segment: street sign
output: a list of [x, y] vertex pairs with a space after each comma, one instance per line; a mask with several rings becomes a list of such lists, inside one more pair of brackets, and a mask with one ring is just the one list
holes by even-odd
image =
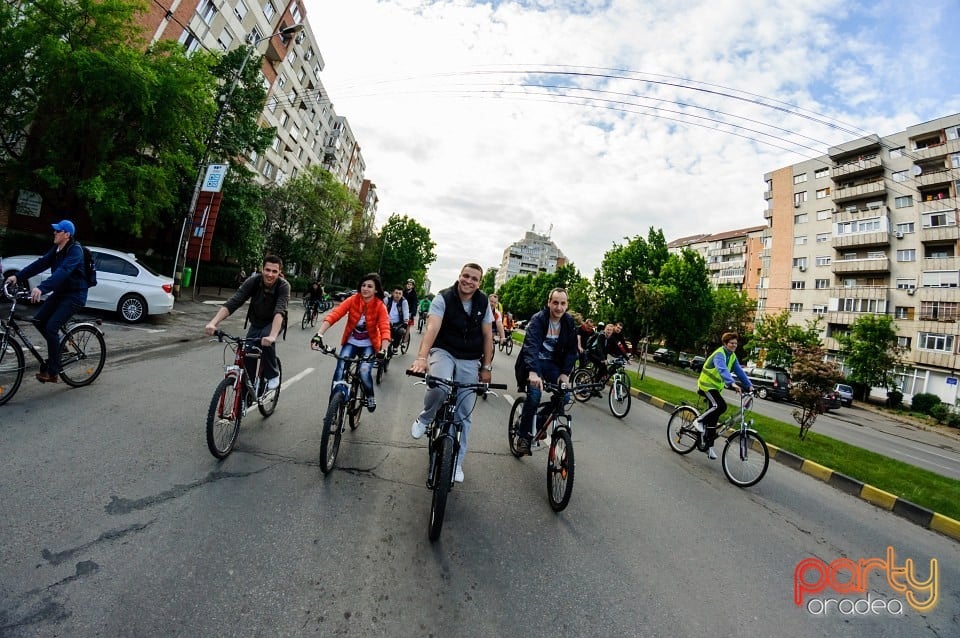
[[42, 196], [38, 193], [20, 189], [15, 210], [15, 214], [35, 217], [39, 217], [42, 204]]
[[224, 179], [228, 169], [228, 165], [222, 164], [209, 164], [202, 185], [201, 191], [208, 192], [219, 192], [222, 190]]
[[958, 379], [954, 377], [950, 377], [946, 378], [946, 384], [949, 385], [957, 385], [958, 383]]

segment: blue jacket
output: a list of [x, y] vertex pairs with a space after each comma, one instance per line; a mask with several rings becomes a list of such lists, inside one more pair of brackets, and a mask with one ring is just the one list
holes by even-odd
[[[525, 328], [525, 335], [520, 354], [515, 365], [515, 372], [518, 385], [521, 389], [526, 387], [528, 375], [531, 370], [542, 376], [540, 361], [539, 357], [544, 339], [547, 333], [549, 318], [549, 309], [545, 308], [532, 317]], [[569, 313], [565, 313], [560, 321], [561, 326], [557, 346], [553, 353], [553, 359], [562, 374], [571, 374], [579, 354], [578, 349], [574, 319]]]
[[82, 247], [75, 240], [71, 240], [62, 250], [58, 251], [56, 246], [17, 273], [18, 280], [25, 282], [31, 277], [49, 268], [51, 272], [51, 276], [40, 283], [38, 287], [44, 294], [54, 292], [60, 293], [77, 292], [87, 293], [88, 289], [85, 273], [85, 267]]

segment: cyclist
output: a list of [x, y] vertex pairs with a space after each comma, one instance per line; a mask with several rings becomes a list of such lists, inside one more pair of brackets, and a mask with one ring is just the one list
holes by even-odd
[[310, 286], [307, 292], [307, 304], [313, 316], [316, 316], [320, 311], [320, 306], [323, 300], [324, 294], [323, 288], [318, 281], [314, 281]]
[[[250, 303], [247, 318], [250, 324], [246, 335], [246, 339], [259, 339], [263, 369], [263, 375], [266, 380], [265, 389], [269, 391], [276, 389], [280, 383], [280, 378], [276, 360], [276, 341], [284, 326], [290, 295], [290, 284], [282, 275], [282, 261], [277, 255], [268, 255], [264, 257], [261, 273], [255, 273], [245, 280], [231, 298], [220, 307], [214, 317], [205, 327], [205, 334], [213, 336], [219, 323], [232, 314], [249, 299]], [[248, 361], [248, 371], [250, 378], [254, 378], [255, 366]]]
[[[738, 393], [752, 390], [752, 385], [739, 363], [735, 353], [738, 346], [738, 334], [729, 332], [723, 334], [721, 338], [722, 345], [710, 355], [704, 364], [698, 379], [698, 393], [706, 397], [708, 407], [693, 424], [700, 434], [704, 443], [708, 448], [707, 454], [710, 459], [716, 459], [717, 455], [713, 447], [718, 421], [728, 407], [721, 394], [724, 388], [732, 388]], [[735, 374], [740, 383], [734, 379]]]
[[420, 328], [425, 323], [427, 318], [432, 300], [428, 297], [425, 297], [419, 301], [418, 306], [418, 312], [420, 320]]
[[391, 295], [387, 298], [385, 303], [387, 310], [391, 333], [391, 343], [395, 348], [399, 347], [408, 329], [408, 324], [411, 317], [410, 308], [402, 290], [398, 285], [393, 290]]
[[575, 322], [572, 316], [567, 312], [568, 296], [565, 288], [554, 288], [548, 295], [546, 307], [534, 315], [528, 322], [524, 341], [515, 365], [516, 377], [519, 389], [527, 392], [522, 412], [517, 444], [518, 452], [530, 455], [531, 440], [534, 432], [533, 423], [541, 398], [544, 381], [561, 384], [567, 383], [577, 360], [578, 352]]
[[511, 338], [512, 332], [514, 328], [514, 323], [513, 318], [511, 313], [507, 312], [503, 312], [502, 317], [502, 323], [504, 331], [504, 338]]
[[41, 383], [57, 383], [61, 371], [59, 330], [70, 318], [86, 304], [88, 287], [83, 249], [75, 240], [75, 225], [69, 220], [65, 219], [52, 225], [54, 246], [45, 254], [6, 280], [7, 285], [17, 284], [18, 276], [26, 284], [30, 277], [49, 268], [52, 274], [31, 291], [30, 300], [36, 304], [43, 294], [52, 293], [34, 315], [33, 321], [46, 340], [47, 348], [47, 366], [35, 375]]
[[404, 298], [407, 302], [408, 312], [408, 324], [411, 330], [414, 323], [414, 312], [418, 307], [418, 296], [414, 280], [410, 277], [407, 281], [404, 289], [402, 293]]
[[[311, 349], [318, 350], [323, 347], [323, 334], [346, 314], [347, 320], [341, 340], [341, 357], [351, 358], [357, 350], [360, 356], [368, 356], [374, 352], [379, 352], [382, 358], [386, 348], [390, 341], [390, 327], [385, 306], [380, 301], [383, 297], [382, 283], [377, 273], [370, 273], [363, 276], [357, 287], [358, 292], [353, 294], [334, 308], [325, 316], [317, 333], [311, 341]], [[360, 376], [367, 392], [367, 410], [373, 412], [376, 407], [370, 361], [360, 365]], [[331, 385], [331, 394], [338, 381], [343, 379], [345, 363], [342, 359], [338, 359]]]
[[577, 327], [576, 332], [577, 337], [579, 354], [577, 363], [581, 366], [585, 365], [587, 358], [587, 348], [591, 338], [596, 334], [592, 319], [587, 318]]
[[[426, 331], [420, 343], [418, 354], [410, 367], [411, 372], [422, 373], [429, 371], [431, 375], [464, 383], [484, 383], [490, 383], [492, 374], [492, 315], [486, 295], [478, 289], [483, 275], [483, 268], [474, 263], [467, 263], [462, 268], [457, 282], [434, 297], [429, 314]], [[411, 427], [411, 435], [416, 439], [421, 438], [444, 400], [448, 391], [442, 387], [427, 388], [424, 397], [424, 407]], [[467, 450], [468, 436], [471, 424], [471, 413], [476, 401], [468, 402], [466, 394], [458, 400], [456, 417], [462, 424], [460, 452], [457, 461], [454, 480], [461, 483], [464, 479], [462, 464]]]
[[598, 330], [588, 340], [585, 353], [587, 361], [592, 362], [597, 370], [597, 381], [606, 380], [608, 372], [606, 361], [608, 355], [618, 356], [619, 352], [616, 348], [616, 344], [613, 336], [615, 330], [613, 324], [607, 324], [605, 325], [601, 323], [602, 332]]

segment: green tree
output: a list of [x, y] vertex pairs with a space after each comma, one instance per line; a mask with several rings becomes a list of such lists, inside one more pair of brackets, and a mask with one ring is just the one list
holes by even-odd
[[380, 235], [381, 262], [378, 270], [386, 286], [401, 283], [411, 277], [417, 282], [423, 283], [428, 268], [436, 259], [435, 249], [436, 245], [432, 238], [429, 230], [410, 217], [393, 213], [382, 229]]
[[[504, 308], [512, 312], [517, 319], [527, 319], [545, 306], [548, 294], [554, 288], [560, 287], [568, 290], [568, 302], [570, 298], [570, 290], [575, 291], [577, 295], [582, 296], [588, 283], [571, 263], [558, 268], [555, 273], [542, 273], [513, 277], [504, 284], [499, 291], [501, 302]], [[568, 307], [573, 308], [572, 302]]]
[[748, 344], [753, 354], [752, 359], [765, 365], [788, 368], [792, 365], [794, 348], [820, 346], [819, 327], [820, 319], [809, 320], [803, 327], [790, 324], [790, 312], [785, 310], [776, 315], [766, 315], [756, 322], [753, 334]]
[[264, 189], [255, 183], [249, 173], [232, 170], [226, 174], [223, 197], [211, 248], [212, 254], [219, 260], [224, 261], [230, 259], [242, 265], [259, 263], [264, 253], [265, 238], [263, 232], [266, 222], [266, 215], [261, 205], [264, 195]]
[[614, 243], [613, 248], [606, 252], [599, 268], [595, 271], [593, 282], [596, 297], [595, 310], [598, 319], [606, 321], [623, 320], [629, 334], [635, 334], [641, 328], [634, 312], [634, 286], [638, 283], [649, 283], [656, 280], [663, 266], [668, 260], [669, 256], [662, 230], [655, 230], [652, 226], [648, 232], [647, 239], [637, 236], [622, 245]]
[[877, 387], [889, 389], [894, 386], [893, 373], [903, 349], [898, 344], [896, 326], [891, 316], [868, 314], [857, 319], [850, 327], [849, 332], [835, 335], [841, 347], [840, 354], [843, 358], [850, 379], [868, 388]]
[[[668, 345], [680, 348], [688, 348], [698, 341], [707, 329], [713, 314], [713, 300], [709, 278], [703, 258], [698, 254], [689, 250], [683, 250], [680, 255], [671, 254], [661, 269], [657, 284], [658, 291], [662, 296], [661, 311], [654, 317], [651, 323], [654, 333], [664, 337]], [[636, 326], [639, 310], [631, 314], [635, 328], [631, 334], [636, 334]]]
[[495, 292], [495, 279], [499, 269], [495, 267], [492, 267], [487, 269], [483, 276], [480, 287], [482, 291], [488, 295]]
[[752, 331], [753, 318], [756, 310], [756, 301], [750, 298], [746, 292], [736, 290], [731, 288], [721, 287], [713, 291], [713, 302], [714, 310], [710, 325], [704, 339], [699, 345], [707, 349], [721, 343], [721, 336], [726, 332], [734, 332], [741, 336], [742, 345], [746, 345], [746, 340]]
[[825, 411], [824, 395], [833, 389], [836, 383], [843, 378], [835, 362], [825, 360], [825, 351], [818, 345], [800, 345], [793, 348], [790, 398], [800, 407], [791, 413], [800, 426], [799, 438], [803, 440], [818, 416]]

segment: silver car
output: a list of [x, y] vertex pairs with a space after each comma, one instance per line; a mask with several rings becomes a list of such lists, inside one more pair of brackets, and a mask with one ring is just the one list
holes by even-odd
[[[95, 309], [118, 312], [124, 321], [134, 323], [143, 320], [146, 316], [169, 313], [174, 306], [173, 279], [160, 275], [144, 264], [138, 261], [135, 255], [111, 249], [88, 246], [94, 258], [97, 272], [97, 285], [89, 289], [86, 307]], [[0, 261], [3, 277], [16, 273], [37, 259], [37, 255], [23, 255], [4, 258]], [[46, 270], [29, 280], [30, 289], [36, 286], [50, 275], [50, 271]]]
[[844, 407], [851, 407], [853, 400], [853, 390], [850, 385], [837, 383], [835, 387], [835, 392], [839, 395], [841, 403]]

